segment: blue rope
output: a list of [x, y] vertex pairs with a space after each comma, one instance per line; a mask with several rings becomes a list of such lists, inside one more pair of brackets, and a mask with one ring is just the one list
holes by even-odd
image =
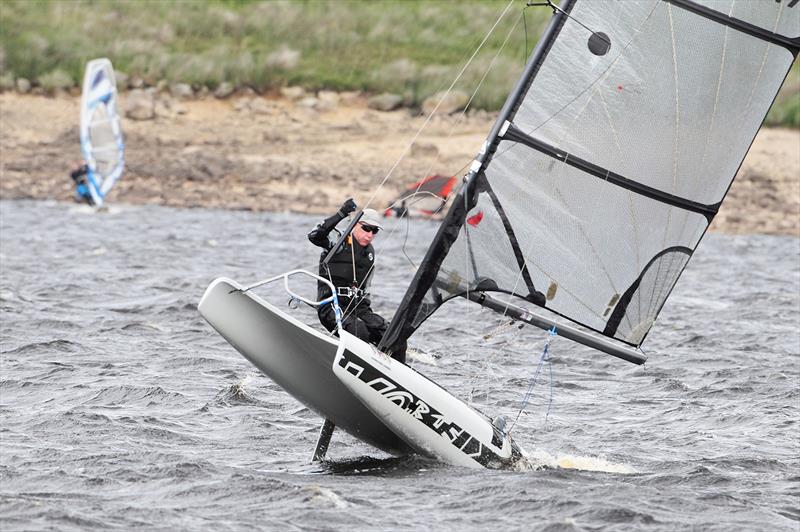
[[548, 332], [548, 337], [534, 375], [531, 381], [519, 411], [513, 423], [507, 432], [511, 432], [518, 419], [527, 406], [544, 364], [548, 362], [550, 391], [547, 411], [545, 419], [545, 426], [553, 403], [553, 382], [552, 365], [550, 364], [549, 349], [552, 340], [557, 334], [557, 330], [554, 325]]
[[338, 298], [335, 290], [330, 297], [320, 302], [320, 307], [330, 302], [332, 305], [335, 313], [335, 317], [337, 325], [337, 329], [341, 329], [342, 327], [343, 314], [339, 305]]

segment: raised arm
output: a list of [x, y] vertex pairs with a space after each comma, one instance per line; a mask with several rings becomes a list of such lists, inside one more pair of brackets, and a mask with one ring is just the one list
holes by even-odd
[[308, 239], [315, 245], [323, 248], [329, 250], [333, 245], [329, 238], [330, 233], [338, 223], [358, 208], [352, 198], [348, 198], [342, 205], [338, 211], [333, 215], [325, 219], [314, 228], [308, 235]]

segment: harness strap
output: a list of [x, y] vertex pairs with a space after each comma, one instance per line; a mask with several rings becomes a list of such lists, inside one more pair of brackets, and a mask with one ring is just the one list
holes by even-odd
[[336, 287], [337, 296], [351, 298], [361, 298], [365, 296], [366, 292], [362, 289], [354, 287], [348, 287]]

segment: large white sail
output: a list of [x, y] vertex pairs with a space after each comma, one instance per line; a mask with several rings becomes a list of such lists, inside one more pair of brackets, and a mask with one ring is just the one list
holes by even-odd
[[81, 103], [80, 137], [83, 156], [88, 168], [87, 184], [95, 205], [102, 205], [105, 197], [124, 170], [124, 144], [118, 111], [117, 92], [113, 68], [109, 59], [102, 58], [89, 61], [85, 70]]
[[569, 0], [563, 1], [475, 163], [392, 322], [381, 346], [396, 353], [423, 320], [450, 298], [484, 292], [497, 291], [516, 295], [610, 338], [638, 347], [642, 343], [692, 254], [710, 224], [799, 50], [800, 8], [796, 1], [674, 0]]

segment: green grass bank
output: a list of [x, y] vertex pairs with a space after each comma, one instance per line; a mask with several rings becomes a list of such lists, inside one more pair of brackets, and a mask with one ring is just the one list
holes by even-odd
[[[24, 78], [46, 91], [79, 86], [86, 61], [98, 57], [109, 57], [117, 70], [126, 73], [129, 81], [155, 87], [159, 82], [184, 83], [213, 90], [225, 82], [263, 92], [294, 84], [313, 90], [359, 90], [373, 93], [390, 92], [402, 95], [407, 105], [418, 106], [426, 97], [447, 88], [508, 4], [508, 0], [283, 0], [261, 1], [235, 0], [117, 0], [1, 0], [0, 5], [0, 76], [3, 86], [12, 87], [16, 78]], [[489, 70], [472, 104], [473, 108], [499, 109], [551, 15], [549, 7], [525, 7], [525, 0], [520, 0], [510, 8], [456, 87], [470, 95]], [[795, 65], [767, 119], [768, 124], [800, 127], [800, 68]]]

